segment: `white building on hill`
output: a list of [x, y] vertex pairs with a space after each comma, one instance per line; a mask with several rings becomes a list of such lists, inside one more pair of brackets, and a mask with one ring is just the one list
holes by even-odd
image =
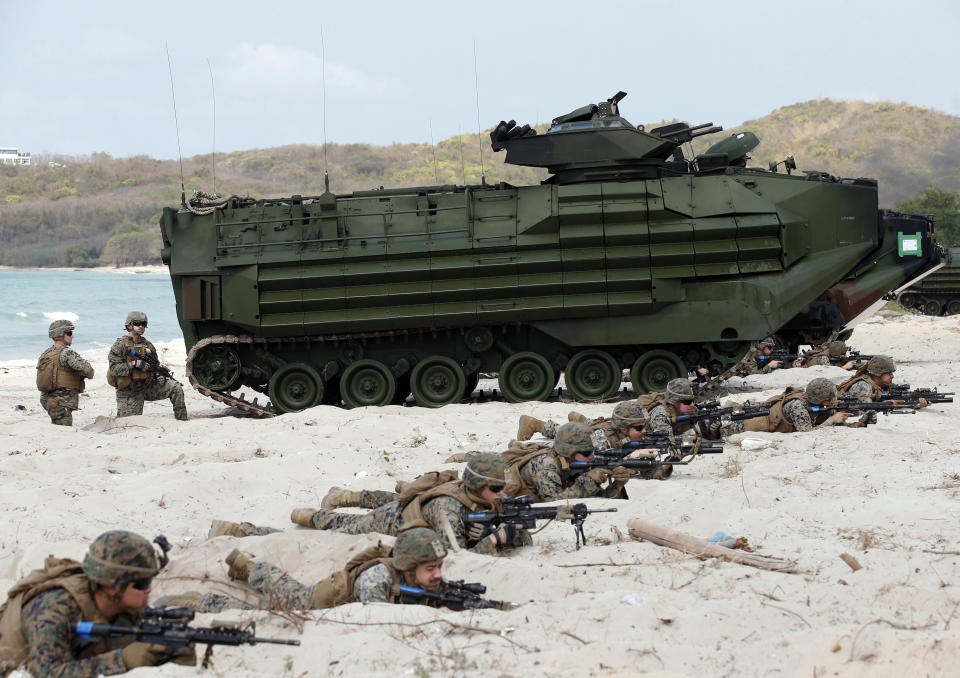
[[31, 153], [20, 153], [19, 149], [15, 147], [0, 147], [0, 164], [25, 165], [31, 165]]

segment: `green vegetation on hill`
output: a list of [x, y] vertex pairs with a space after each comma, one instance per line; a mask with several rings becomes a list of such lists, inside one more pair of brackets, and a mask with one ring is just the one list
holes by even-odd
[[[144, 156], [117, 159], [99, 152], [87, 158], [50, 158], [66, 166], [48, 166], [44, 157], [31, 167], [0, 166], [0, 264], [18, 266], [123, 264], [158, 261], [160, 240], [156, 224], [163, 206], [180, 203], [179, 163], [175, 160], [160, 161]], [[696, 140], [693, 148], [699, 153], [728, 134], [743, 130], [755, 131], [761, 141], [751, 164], [763, 167], [793, 154], [801, 169], [818, 169], [840, 176], [878, 178], [881, 206], [892, 206], [899, 201], [903, 209], [936, 213], [941, 240], [949, 232], [953, 240], [960, 240], [957, 207], [960, 202], [960, 118], [902, 104], [818, 100], [787, 106], [731, 130]], [[375, 188], [480, 183], [480, 144], [476, 135], [465, 135], [430, 144], [396, 144], [382, 147], [360, 144], [328, 145], [326, 164], [322, 146], [294, 145], [216, 155], [216, 189], [219, 193], [271, 197], [322, 194], [324, 165], [329, 167], [331, 189], [338, 194]], [[486, 131], [483, 136], [483, 165], [487, 183], [535, 184], [547, 176], [544, 170], [503, 165], [504, 153], [492, 153]], [[186, 192], [214, 190], [211, 155], [183, 159]]]

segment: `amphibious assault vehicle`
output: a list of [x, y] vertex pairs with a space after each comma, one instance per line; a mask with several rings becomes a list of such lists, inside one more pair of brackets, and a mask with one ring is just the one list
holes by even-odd
[[927, 315], [953, 315], [960, 314], [960, 245], [954, 245], [946, 248], [946, 261], [944, 266], [906, 289], [897, 297], [904, 307], [918, 310]]
[[[697, 365], [720, 371], [740, 360], [752, 341], [777, 331], [788, 345], [826, 338], [890, 291], [935, 265], [939, 256], [927, 218], [878, 211], [875, 180], [837, 178], [822, 172], [795, 173], [792, 158], [768, 170], [747, 167], [748, 154], [759, 142], [749, 131], [728, 136], [699, 156], [689, 158], [682, 148], [695, 137], [721, 131], [718, 126], [677, 123], [649, 129], [631, 124], [618, 113], [623, 93], [556, 118], [545, 134], [504, 120], [490, 133], [494, 151], [506, 150], [505, 162], [546, 168], [551, 176], [539, 185], [446, 185], [266, 199], [197, 199], [162, 212], [163, 260], [169, 267], [188, 354], [187, 372], [192, 384], [204, 394], [264, 416], [340, 401], [351, 407], [402, 402], [410, 393], [421, 406], [435, 407], [458, 401], [473, 390], [481, 372], [497, 372], [502, 396], [511, 401], [541, 400], [553, 392], [563, 371], [568, 395], [585, 400], [605, 399], [617, 391], [626, 368], [637, 393], [657, 390]], [[242, 385], [268, 395], [272, 406], [252, 405], [231, 395]]]

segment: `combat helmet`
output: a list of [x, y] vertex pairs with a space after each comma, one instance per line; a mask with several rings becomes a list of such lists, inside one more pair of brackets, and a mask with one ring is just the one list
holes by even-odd
[[498, 455], [491, 453], [482, 453], [476, 455], [467, 462], [461, 476], [464, 488], [469, 491], [476, 494], [485, 486], [495, 485], [504, 486], [506, 482], [507, 463]]
[[557, 429], [555, 437], [554, 450], [562, 457], [566, 458], [573, 457], [577, 452], [589, 456], [594, 450], [592, 435], [592, 430], [589, 425], [581, 422], [568, 422]]
[[893, 359], [888, 356], [882, 355], [874, 355], [869, 361], [867, 365], [867, 372], [872, 375], [879, 376], [885, 373], [891, 373], [895, 372], [895, 365]]
[[679, 378], [671, 380], [667, 383], [665, 392], [664, 401], [669, 404], [675, 404], [682, 400], [692, 400], [695, 396], [693, 389], [689, 381], [684, 378]]
[[153, 577], [160, 571], [160, 564], [152, 544], [140, 535], [125, 530], [113, 530], [101, 534], [91, 543], [82, 564], [82, 568], [87, 577], [100, 585], [122, 589], [129, 583], [139, 579], [148, 579]]
[[53, 321], [50, 325], [48, 331], [48, 336], [52, 339], [62, 336], [67, 332], [75, 330], [75, 326], [72, 321], [65, 319], [59, 319]]
[[757, 348], [760, 349], [769, 348], [773, 349], [776, 348], [776, 343], [772, 337], [766, 337], [757, 343]]
[[140, 321], [144, 323], [145, 327], [148, 321], [147, 315], [143, 311], [130, 311], [126, 317], [124, 325], [129, 326], [132, 322], [136, 321]]
[[828, 355], [831, 357], [841, 357], [845, 355], [848, 349], [848, 348], [844, 341], [838, 340], [830, 343], [828, 347]]
[[396, 539], [392, 555], [392, 564], [399, 571], [409, 571], [424, 563], [440, 560], [446, 557], [447, 551], [443, 538], [436, 532], [427, 528], [412, 528], [401, 533]]
[[614, 409], [611, 419], [612, 426], [618, 430], [625, 430], [632, 426], [639, 429], [643, 427], [647, 422], [647, 413], [644, 407], [640, 403], [634, 400], [619, 403]]
[[804, 397], [811, 404], [818, 405], [823, 402], [832, 400], [837, 398], [837, 389], [833, 382], [823, 377], [812, 379], [805, 388]]

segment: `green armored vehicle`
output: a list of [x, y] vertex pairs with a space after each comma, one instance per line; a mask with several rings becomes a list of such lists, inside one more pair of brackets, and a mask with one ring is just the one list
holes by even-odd
[[923, 278], [900, 293], [898, 299], [904, 307], [916, 309], [927, 315], [953, 315], [960, 314], [960, 244], [946, 248], [946, 262], [943, 267]]
[[[494, 151], [506, 150], [505, 162], [546, 168], [551, 176], [540, 185], [448, 185], [268, 199], [197, 200], [162, 212], [163, 260], [169, 267], [188, 354], [187, 375], [203, 394], [265, 416], [331, 402], [352, 407], [402, 402], [410, 393], [419, 405], [435, 407], [460, 400], [475, 388], [480, 372], [497, 372], [502, 396], [513, 402], [548, 398], [564, 373], [567, 393], [580, 400], [604, 399], [615, 393], [627, 368], [636, 392], [656, 390], [697, 365], [719, 372], [738, 362], [753, 341], [776, 331], [791, 344], [829, 336], [888, 293], [936, 264], [939, 254], [928, 219], [878, 211], [875, 180], [839, 179], [821, 172], [781, 172], [747, 167], [748, 153], [759, 142], [749, 131], [727, 137], [696, 158], [687, 158], [682, 147], [694, 137], [720, 131], [719, 127], [678, 123], [647, 130], [619, 116], [621, 94], [557, 118], [544, 134], [503, 121], [490, 133]], [[243, 385], [267, 395], [273, 407], [247, 403], [231, 393]], [[908, 253], [897, 246], [904, 237], [914, 245]]]

